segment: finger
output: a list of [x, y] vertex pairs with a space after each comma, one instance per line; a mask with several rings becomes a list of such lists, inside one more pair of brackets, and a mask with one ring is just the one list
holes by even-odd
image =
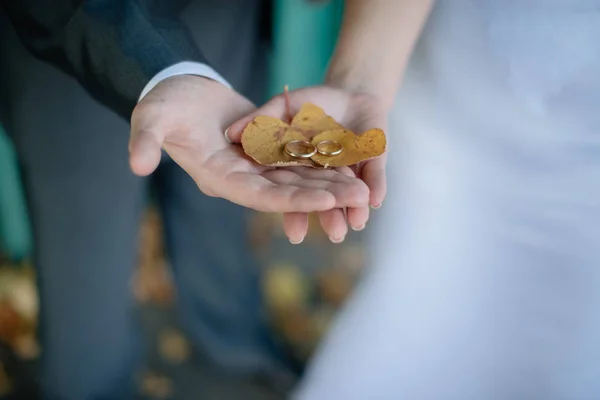
[[347, 209], [347, 216], [346, 214], [347, 221], [354, 231], [361, 231], [365, 228], [369, 218], [369, 208], [367, 205], [366, 207], [350, 208]]
[[285, 103], [281, 97], [277, 96], [258, 109], [232, 124], [226, 131], [226, 138], [233, 143], [240, 143], [241, 141], [242, 132], [251, 121], [256, 117], [260, 115], [265, 116], [269, 116], [283, 120], [285, 118], [286, 108]]
[[[343, 242], [348, 231], [346, 218], [344, 214], [344, 210], [339, 208], [319, 213], [319, 218], [322, 228], [333, 243], [339, 243]], [[327, 172], [329, 179], [342, 182], [353, 182], [356, 178], [354, 173], [349, 167], [342, 167], [334, 170], [324, 171], [322, 172]], [[322, 171], [298, 171], [305, 176], [313, 176]], [[355, 209], [348, 206], [347, 210]]]
[[162, 139], [151, 131], [134, 131], [132, 130], [130, 144], [129, 143], [130, 155], [129, 160], [131, 169], [136, 175], [143, 176], [151, 174], [159, 165], [161, 157], [161, 151]]
[[333, 209], [325, 211], [319, 213], [319, 219], [322, 227], [325, 232], [329, 237], [330, 241], [334, 243], [339, 243], [343, 242], [347, 234], [348, 230], [346, 219], [344, 213], [342, 209]]
[[351, 169], [347, 167], [321, 169], [302, 167], [290, 167], [285, 170], [291, 171], [305, 178], [310, 179], [326, 180], [334, 182], [351, 183], [356, 183], [361, 181]]
[[309, 168], [300, 168], [295, 170], [283, 169], [267, 171], [263, 175], [272, 182], [282, 185], [292, 185], [308, 189], [318, 189], [327, 190], [335, 196], [336, 201], [335, 208], [368, 206], [369, 198], [369, 190], [365, 183], [358, 179], [345, 176], [334, 171], [307, 171]]
[[[258, 109], [232, 124], [226, 131], [226, 136], [229, 141], [233, 143], [240, 143], [243, 130], [256, 116], [270, 116], [288, 122], [287, 120], [289, 117], [286, 103], [283, 93], [274, 97]], [[287, 98], [289, 99], [289, 110], [292, 116], [296, 114], [304, 103], [311, 100], [311, 91], [299, 90], [289, 94]]]
[[[370, 206], [366, 205], [362, 207], [348, 207], [346, 213], [346, 217], [347, 223], [351, 226], [354, 231], [360, 231], [364, 229], [368, 220], [369, 216], [369, 207]], [[356, 177], [354, 170], [348, 167], [341, 168], [336, 169], [339, 173], [352, 178]]]
[[217, 196], [222, 197], [237, 204], [263, 212], [307, 212], [322, 211], [334, 208], [336, 204], [336, 198], [330, 191], [318, 188], [306, 188], [294, 185], [274, 183], [263, 176], [252, 173], [236, 172], [228, 175], [224, 178], [214, 182], [212, 186], [212, 191]]
[[370, 191], [370, 197], [369, 204], [374, 208], [379, 208], [381, 205], [385, 197], [387, 188], [386, 179], [386, 169], [385, 171], [386, 160], [385, 155], [365, 162], [360, 174], [362, 179], [366, 184]]
[[307, 213], [291, 212], [293, 213], [284, 213], [283, 218], [283, 224], [285, 233], [289, 240], [293, 244], [300, 244], [304, 239], [307, 234], [309, 222]]

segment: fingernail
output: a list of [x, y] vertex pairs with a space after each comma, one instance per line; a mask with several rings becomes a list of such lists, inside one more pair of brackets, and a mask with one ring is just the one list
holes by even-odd
[[229, 137], [228, 134], [228, 132], [230, 128], [229, 126], [224, 132], [224, 136], [228, 143], [232, 143], [232, 142]]
[[304, 237], [303, 237], [297, 241], [295, 241], [291, 239], [289, 239], [290, 243], [294, 245], [296, 245], [302, 243], [304, 239]]
[[379, 204], [370, 206], [372, 207], [371, 208], [375, 209], [379, 209], [382, 205], [382, 203]]
[[353, 227], [351, 228], [355, 231], [361, 231], [365, 229], [366, 225], [366, 224], [361, 225], [363, 226], [357, 227], [358, 228]]
[[337, 244], [341, 243], [343, 242], [345, 238], [344, 237], [340, 238], [333, 238], [331, 237], [329, 238], [332, 243]]

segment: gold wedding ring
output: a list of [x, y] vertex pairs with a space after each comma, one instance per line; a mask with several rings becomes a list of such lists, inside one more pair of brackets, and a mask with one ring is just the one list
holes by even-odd
[[294, 140], [287, 143], [284, 147], [285, 153], [294, 158], [306, 159], [311, 157], [317, 153], [317, 148], [311, 143], [307, 141], [299, 140]]
[[327, 156], [335, 156], [341, 154], [343, 150], [343, 146], [339, 142], [332, 140], [327, 140], [320, 142], [315, 146], [318, 153]]

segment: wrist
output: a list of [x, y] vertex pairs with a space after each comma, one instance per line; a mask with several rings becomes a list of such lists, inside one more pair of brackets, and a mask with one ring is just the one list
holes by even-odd
[[394, 103], [396, 95], [395, 84], [390, 84], [382, 83], [366, 77], [373, 76], [372, 74], [364, 74], [357, 70], [333, 68], [328, 71], [325, 81], [327, 86], [353, 93], [363, 94], [372, 98], [387, 112], [391, 109]]
[[138, 102], [142, 100], [153, 88], [163, 81], [178, 76], [192, 76], [203, 77], [218, 82], [227, 87], [231, 87], [229, 83], [219, 73], [209, 66], [205, 64], [193, 62], [184, 61], [166, 68], [157, 74], [147, 83], [139, 97]]

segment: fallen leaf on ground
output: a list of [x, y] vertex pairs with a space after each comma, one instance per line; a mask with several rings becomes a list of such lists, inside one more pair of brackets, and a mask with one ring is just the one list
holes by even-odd
[[0, 396], [4, 397], [10, 395], [12, 390], [12, 385], [5, 367], [3, 363], [0, 362]]
[[317, 283], [320, 295], [324, 301], [338, 307], [342, 305], [351, 293], [354, 286], [354, 282], [351, 275], [348, 271], [340, 269], [329, 269], [319, 273], [317, 277]]
[[167, 399], [171, 397], [174, 390], [172, 381], [168, 377], [152, 372], [146, 372], [142, 378], [140, 384], [140, 392], [144, 395], [156, 399]]
[[314, 330], [311, 321], [311, 315], [309, 311], [304, 309], [294, 309], [284, 313], [279, 314], [277, 322], [285, 338], [295, 345], [309, 345], [314, 342]]
[[32, 360], [37, 358], [40, 353], [40, 349], [38, 341], [33, 332], [31, 332], [17, 338], [14, 344], [14, 349], [18, 356], [24, 360]]
[[323, 305], [315, 311], [312, 315], [312, 324], [314, 328], [317, 335], [317, 340], [322, 339], [328, 331], [336, 314], [336, 308], [330, 307], [332, 306]]
[[292, 310], [305, 307], [308, 302], [309, 294], [309, 285], [306, 278], [300, 269], [296, 265], [290, 264], [275, 264], [265, 270], [263, 277], [263, 290], [266, 306], [271, 310]]
[[161, 332], [158, 339], [159, 349], [159, 353], [163, 358], [173, 364], [180, 364], [186, 361], [189, 357], [191, 353], [191, 345], [185, 336], [180, 331], [170, 328]]
[[25, 322], [23, 318], [6, 299], [0, 299], [0, 339], [6, 343], [13, 345], [20, 335], [24, 332]]

